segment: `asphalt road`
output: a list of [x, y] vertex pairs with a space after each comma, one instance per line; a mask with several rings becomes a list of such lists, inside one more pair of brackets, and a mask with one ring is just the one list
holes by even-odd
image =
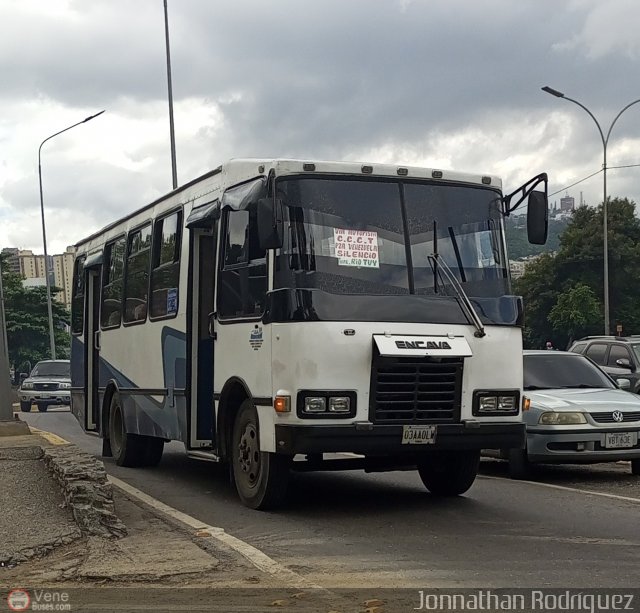
[[[104, 459], [107, 471], [159, 500], [250, 543], [293, 570], [324, 586], [453, 587], [556, 587], [560, 588], [637, 587], [640, 583], [640, 480], [630, 475], [629, 465], [621, 463], [589, 467], [553, 467], [540, 470], [535, 483], [508, 480], [505, 465], [492, 459], [482, 462], [482, 474], [467, 495], [454, 499], [438, 499], [428, 494], [414, 472], [368, 474], [358, 471], [335, 473], [305, 473], [293, 475], [288, 508], [275, 513], [254, 512], [241, 506], [222, 466], [187, 458], [180, 443], [167, 444], [161, 464], [154, 469], [127, 469], [116, 466], [112, 459]], [[43, 414], [20, 414], [33, 426], [56, 433], [99, 456], [102, 441], [83, 432], [67, 409], [59, 408]], [[565, 488], [610, 493], [618, 497], [599, 496]]]

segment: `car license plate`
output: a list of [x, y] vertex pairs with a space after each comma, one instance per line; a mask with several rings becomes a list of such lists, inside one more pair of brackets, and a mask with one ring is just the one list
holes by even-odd
[[50, 398], [50, 394], [46, 393], [41, 393], [40, 392], [39, 397], [43, 399], [48, 399]]
[[427, 426], [403, 425], [402, 444], [434, 444], [435, 442], [437, 426], [433, 425]]
[[605, 448], [627, 448], [634, 447], [638, 441], [638, 434], [635, 432], [621, 432], [619, 433], [606, 433], [604, 444]]

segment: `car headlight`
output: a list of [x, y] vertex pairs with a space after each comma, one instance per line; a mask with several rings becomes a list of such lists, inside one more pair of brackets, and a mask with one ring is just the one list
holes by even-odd
[[473, 405], [473, 414], [477, 416], [484, 415], [517, 415], [519, 412], [519, 392], [510, 390], [500, 391], [477, 391], [474, 392]]
[[587, 422], [585, 415], [581, 412], [561, 412], [549, 411], [542, 414], [539, 419], [539, 424], [546, 425], [565, 425], [586, 424]]
[[21, 389], [28, 390], [35, 388], [33, 382], [25, 381], [22, 384]]
[[59, 389], [70, 389], [71, 385], [70, 383], [63, 382], [59, 384]]

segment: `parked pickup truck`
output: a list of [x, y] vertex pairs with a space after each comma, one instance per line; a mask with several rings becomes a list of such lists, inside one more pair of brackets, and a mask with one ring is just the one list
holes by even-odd
[[56, 405], [70, 405], [70, 392], [71, 384], [69, 360], [49, 360], [38, 362], [27, 377], [22, 381], [18, 393], [21, 411], [29, 413], [34, 403], [40, 412], [46, 412], [49, 406]]

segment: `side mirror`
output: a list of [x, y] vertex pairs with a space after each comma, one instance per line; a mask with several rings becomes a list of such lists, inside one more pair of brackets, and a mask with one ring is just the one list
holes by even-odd
[[631, 383], [629, 379], [624, 378], [620, 378], [616, 380], [617, 387], [622, 390], [630, 390], [631, 388]]
[[19, 377], [20, 385], [28, 376], [28, 374], [26, 373], [20, 373]]
[[625, 358], [621, 358], [621, 359], [616, 360], [616, 365], [622, 368], [627, 368], [625, 369], [633, 370], [633, 367], [629, 359]]
[[545, 192], [533, 191], [529, 195], [528, 201], [527, 222], [527, 229], [528, 241], [532, 244], [542, 245], [546, 243], [548, 231], [548, 200]]
[[276, 249], [282, 247], [283, 243], [283, 206], [281, 199], [262, 198], [257, 201], [257, 212], [258, 234], [261, 249]]

